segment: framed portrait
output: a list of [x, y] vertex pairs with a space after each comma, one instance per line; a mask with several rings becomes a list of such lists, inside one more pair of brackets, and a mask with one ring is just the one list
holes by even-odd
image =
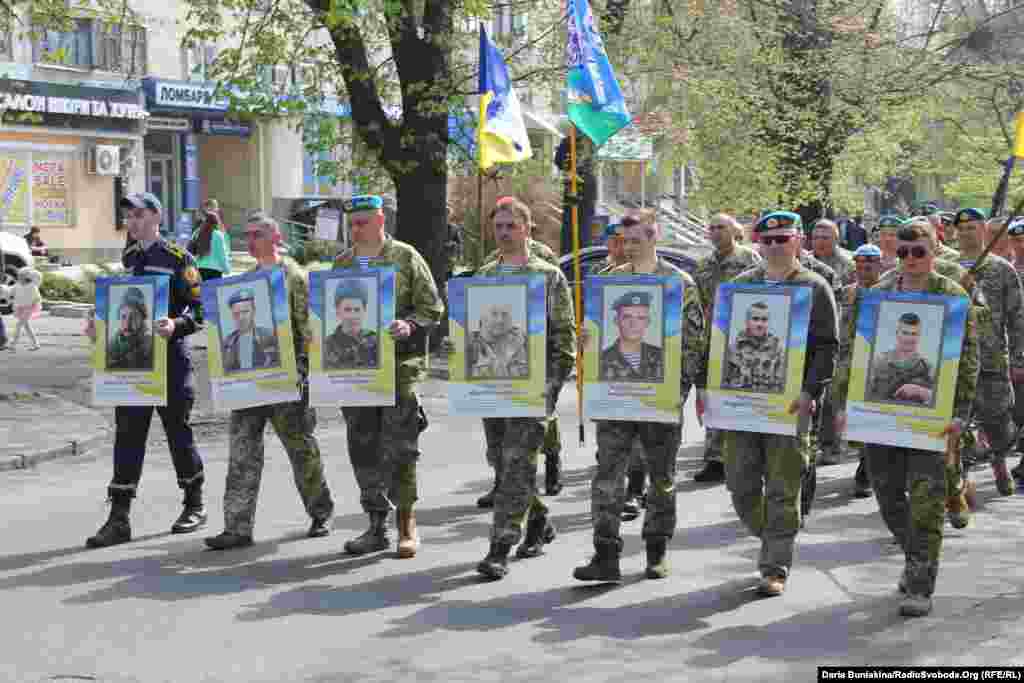
[[310, 401], [314, 406], [395, 406], [395, 360], [394, 341], [388, 330], [394, 319], [396, 270], [393, 266], [353, 269], [339, 269], [310, 272], [310, 322], [313, 332], [310, 350]]
[[592, 419], [666, 422], [678, 422], [680, 415], [680, 395], [683, 280], [676, 277], [652, 275], [605, 275], [584, 280], [584, 326], [588, 332], [589, 342], [584, 354], [583, 402], [585, 415]]
[[209, 338], [208, 359], [213, 402], [216, 410], [230, 410], [299, 400], [298, 383], [287, 282], [283, 268], [278, 267], [205, 282], [200, 290]]
[[166, 388], [167, 340], [155, 333], [155, 321], [168, 316], [170, 280], [166, 275], [96, 279], [95, 321], [97, 337], [93, 354], [93, 404], [97, 406], [166, 406]]
[[965, 298], [920, 293], [867, 290], [862, 293], [857, 319], [847, 405], [848, 438], [864, 442], [935, 451], [945, 451], [945, 440], [940, 433], [951, 419], [961, 350], [969, 303]]
[[455, 348], [449, 363], [449, 399], [453, 414], [487, 417], [539, 417], [545, 414], [544, 392], [546, 379], [546, 281], [542, 274], [491, 277], [454, 278], [448, 281], [450, 336]]
[[711, 428], [788, 435], [797, 434], [797, 415], [788, 415], [788, 406], [799, 396], [802, 385], [812, 294], [809, 286], [760, 283], [726, 283], [719, 286], [711, 324], [711, 341], [705, 421]]

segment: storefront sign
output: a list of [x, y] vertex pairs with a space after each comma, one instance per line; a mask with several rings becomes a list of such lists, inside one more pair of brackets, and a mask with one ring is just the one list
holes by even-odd
[[181, 118], [158, 116], [150, 116], [147, 120], [147, 130], [153, 131], [191, 132], [192, 128], [192, 123], [190, 119], [186, 118]]
[[148, 100], [152, 108], [168, 108], [219, 111], [226, 111], [228, 107], [228, 99], [221, 97], [216, 97], [216, 84], [172, 82], [146, 79], [144, 85]]
[[205, 119], [196, 123], [196, 132], [208, 135], [230, 136], [241, 137], [249, 137], [252, 132], [252, 127], [246, 124], [223, 120], [213, 120]]
[[32, 166], [32, 224], [40, 226], [65, 226], [70, 224], [68, 174], [67, 159], [34, 155]]
[[0, 84], [0, 109], [45, 114], [56, 114], [100, 118], [137, 120], [146, 118], [148, 114], [138, 103], [138, 95], [133, 91], [128, 91], [8, 79], [1, 79]]

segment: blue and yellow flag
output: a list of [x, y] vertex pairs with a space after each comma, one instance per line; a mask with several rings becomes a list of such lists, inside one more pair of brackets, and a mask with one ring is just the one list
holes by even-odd
[[568, 116], [578, 130], [592, 140], [595, 146], [599, 147], [617, 132], [631, 122], [631, 118], [599, 33], [596, 28], [593, 15], [587, 0], [567, 0], [568, 36], [566, 52], [567, 76]]
[[532, 151], [518, 99], [511, 85], [506, 64], [500, 52], [489, 39], [482, 24], [480, 30], [479, 84], [480, 100], [480, 119], [478, 128], [479, 166], [483, 171], [500, 162], [517, 162], [532, 157]]

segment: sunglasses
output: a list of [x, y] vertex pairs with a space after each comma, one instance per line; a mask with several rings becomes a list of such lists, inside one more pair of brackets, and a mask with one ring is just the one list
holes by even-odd
[[795, 237], [792, 235], [777, 235], [775, 236], [769, 236], [761, 237], [760, 240], [763, 244], [770, 245], [775, 244], [782, 245], [787, 243]]
[[905, 247], [899, 247], [896, 252], [899, 259], [905, 259], [909, 256], [919, 259], [927, 256], [929, 252], [924, 246], [915, 246], [911, 248]]
[[765, 317], [753, 316], [749, 320], [756, 322], [767, 322], [769, 318]]

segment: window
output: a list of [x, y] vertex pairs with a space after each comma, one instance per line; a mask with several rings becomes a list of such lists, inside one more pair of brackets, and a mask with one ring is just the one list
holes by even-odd
[[2, 31], [0, 34], [0, 61], [13, 61], [13, 38], [12, 31]]
[[93, 21], [88, 19], [74, 19], [71, 31], [41, 30], [39, 38], [33, 44], [33, 61], [37, 63], [47, 63], [92, 69], [93, 65]]
[[185, 75], [187, 80], [197, 82], [203, 82], [210, 80], [209, 75], [209, 71], [216, 58], [217, 51], [216, 47], [208, 44], [202, 43], [186, 49], [185, 54]]
[[139, 27], [95, 22], [96, 68], [112, 72], [143, 76], [147, 70], [147, 52], [146, 29]]

